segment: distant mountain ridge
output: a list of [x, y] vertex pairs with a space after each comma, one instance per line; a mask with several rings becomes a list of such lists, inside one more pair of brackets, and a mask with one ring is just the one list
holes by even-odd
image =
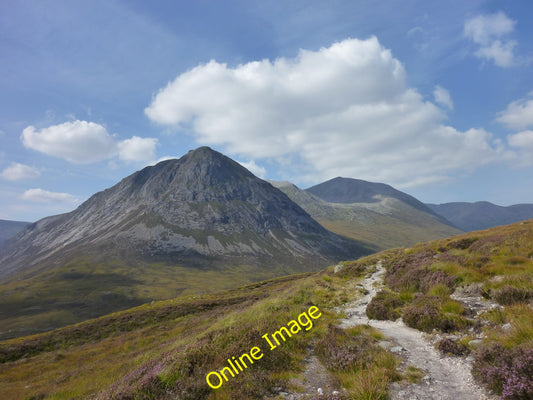
[[306, 191], [330, 203], [342, 203], [346, 204], [359, 203], [378, 203], [384, 198], [389, 198], [396, 199], [416, 209], [429, 214], [434, 214], [442, 223], [451, 224], [446, 220], [422, 202], [412, 196], [398, 190], [387, 184], [381, 183], [370, 182], [358, 179], [338, 177], [309, 188]]
[[0, 220], [0, 248], [8, 240], [15, 236], [18, 233], [25, 227], [30, 223], [28, 222], [16, 221], [4, 220]]
[[326, 228], [336, 233], [362, 241], [377, 250], [401, 246], [409, 246], [419, 242], [451, 236], [462, 232], [442, 217], [436, 214], [429, 208], [412, 196], [397, 190], [388, 185], [347, 178], [336, 178], [305, 190], [301, 189], [289, 182], [271, 182], [277, 187], [284, 192]]
[[533, 204], [518, 204], [504, 207], [485, 201], [471, 203], [467, 202], [453, 202], [441, 204], [427, 204], [428, 207], [450, 221], [456, 226], [465, 231], [482, 230], [501, 225], [505, 225], [533, 218]]

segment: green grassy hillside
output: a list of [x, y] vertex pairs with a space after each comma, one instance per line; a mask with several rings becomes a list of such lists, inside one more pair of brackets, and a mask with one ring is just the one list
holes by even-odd
[[[319, 273], [287, 276], [212, 295], [182, 297], [178, 299], [153, 303], [47, 333], [0, 342], [0, 378], [3, 390], [11, 394], [13, 399], [38, 398], [56, 399], [85, 398], [92, 396], [103, 399], [147, 399], [151, 398], [216, 399], [246, 399], [261, 398], [274, 387], [288, 385], [290, 378], [302, 372], [302, 362], [311, 344], [321, 340], [324, 347], [332, 340], [340, 347], [351, 342], [351, 336], [341, 335], [331, 328], [337, 317], [330, 309], [350, 298], [343, 286], [344, 279], [334, 277], [330, 270]], [[264, 355], [247, 369], [215, 390], [206, 385], [206, 375], [212, 371], [218, 371], [226, 365], [227, 359], [250, 351], [259, 346]], [[370, 330], [354, 330], [358, 337], [365, 338], [361, 345], [368, 354], [381, 354], [381, 358], [367, 365], [387, 371], [391, 379], [396, 376], [394, 358], [376, 345], [378, 336]], [[271, 334], [299, 317], [303, 328], [285, 341], [277, 337], [280, 343], [271, 351], [262, 335]], [[313, 306], [317, 308], [312, 327], [302, 314]]]
[[[34, 274], [25, 274], [0, 285], [0, 340], [47, 331], [107, 314], [119, 310], [123, 310], [155, 300], [169, 299], [185, 295], [200, 295], [241, 286], [249, 283], [297, 272], [298, 268], [280, 267], [263, 268], [243, 265], [239, 266], [204, 269], [187, 267], [186, 265], [142, 262], [138, 260], [107, 259], [100, 261], [86, 257], [76, 259], [61, 267]], [[305, 270], [306, 266], [302, 266], [301, 271]]]
[[277, 182], [271, 181], [271, 183], [282, 191], [307, 212], [325, 228], [337, 234], [354, 239], [377, 251], [388, 249], [400, 246], [411, 246], [417, 243], [443, 238], [462, 233], [460, 230], [444, 223], [434, 215], [414, 207], [396, 198], [383, 197], [375, 198], [374, 202], [362, 203], [332, 203], [324, 200], [287, 182]]
[[[319, 272], [283, 277], [213, 294], [183, 296], [172, 300], [151, 303], [46, 333], [0, 342], [0, 380], [3, 391], [19, 399], [260, 399], [267, 395], [274, 396], [276, 387], [297, 391], [293, 380], [305, 370], [305, 361], [312, 347], [337, 386], [346, 388], [342, 398], [361, 399], [385, 399], [388, 382], [407, 378], [397, 371], [399, 360], [376, 344], [382, 336], [371, 328], [357, 327], [345, 331], [335, 327], [339, 318], [334, 307], [361, 295], [353, 287], [380, 260], [387, 269], [385, 280], [388, 288], [371, 302], [375, 318], [393, 318], [400, 314], [406, 323], [426, 332], [453, 333], [456, 340], [439, 345], [443, 351], [469, 352], [474, 358], [474, 374], [478, 380], [498, 393], [514, 393], [512, 399], [532, 395], [533, 343], [533, 310], [530, 304], [533, 297], [533, 220], [512, 225], [417, 245], [408, 249], [397, 248], [344, 264], [344, 269], [335, 275], [332, 268]], [[221, 371], [231, 358], [249, 354], [254, 347], [260, 347], [263, 356], [216, 389], [210, 388], [205, 380], [208, 373]], [[270, 351], [263, 336], [282, 329], [315, 306], [321, 314], [309, 329], [302, 328]], [[477, 293], [502, 306], [476, 316], [450, 295], [457, 290]], [[484, 340], [473, 345], [471, 338], [482, 331]], [[309, 326], [307, 318], [302, 318], [303, 325]]]

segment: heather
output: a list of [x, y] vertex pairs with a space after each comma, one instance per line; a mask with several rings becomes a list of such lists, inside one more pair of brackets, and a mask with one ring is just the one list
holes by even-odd
[[[334, 308], [362, 294], [356, 287], [360, 279], [373, 271], [379, 261], [386, 268], [385, 285], [367, 308], [368, 317], [375, 319], [396, 319], [399, 314], [408, 325], [430, 333], [438, 332], [442, 339], [435, 345], [445, 355], [474, 357], [474, 375], [478, 381], [509, 399], [531, 399], [531, 350], [533, 346], [533, 312], [530, 292], [533, 288], [533, 222], [527, 222], [418, 245], [408, 249], [394, 249], [353, 261], [343, 262], [341, 271], [334, 273], [333, 267], [317, 273], [287, 276], [213, 294], [193, 295], [160, 302], [154, 302], [46, 333], [0, 342], [0, 376], [2, 387], [14, 399], [62, 399], [69, 398], [130, 399], [250, 399], [276, 396], [275, 387], [298, 392], [298, 388], [291, 387], [291, 379], [301, 374], [312, 349], [350, 399], [386, 399], [389, 383], [398, 379], [398, 359], [377, 344], [383, 337], [369, 326], [359, 326], [345, 330], [337, 328], [339, 317]], [[217, 390], [210, 390], [205, 381], [207, 372], [221, 369], [229, 356], [237, 356], [264, 342], [261, 336], [282, 326], [314, 304], [324, 314], [311, 330], [294, 336]], [[477, 316], [451, 295], [458, 290], [496, 302], [494, 308]], [[471, 344], [472, 340], [482, 338], [482, 343]], [[406, 378], [416, 375], [408, 371]]]
[[[396, 249], [366, 258], [361, 263], [382, 261], [387, 270], [385, 280], [388, 289], [380, 292], [370, 303], [367, 309], [367, 317], [375, 319], [395, 319], [398, 312], [407, 325], [425, 332], [441, 332], [444, 338], [436, 342], [436, 347], [442, 354], [456, 356], [472, 355], [475, 361], [473, 371], [477, 380], [506, 399], [533, 399], [532, 382], [531, 353], [533, 346], [533, 310], [531, 306], [533, 297], [533, 221], [524, 222], [487, 231], [462, 235], [458, 237], [417, 245], [409, 249]], [[481, 295], [486, 299], [500, 305], [478, 317], [450, 296], [458, 289], [471, 291], [471, 296]], [[481, 345], [468, 344], [477, 334], [484, 338]], [[464, 340], [446, 337], [449, 332]], [[361, 265], [350, 265], [351, 270], [356, 270]]]
[[487, 385], [493, 391], [501, 395], [503, 399], [524, 400], [533, 398], [533, 348], [527, 348], [522, 346], [509, 349], [504, 348], [501, 344], [496, 343], [484, 346], [476, 352], [473, 368], [473, 373], [476, 378]]
[[436, 343], [436, 348], [442, 353], [446, 355], [461, 356], [466, 355], [470, 353], [470, 348], [463, 343], [456, 340], [453, 340], [449, 338], [444, 338]]
[[[324, 335], [337, 316], [326, 310], [349, 300], [344, 281], [329, 270], [314, 274], [294, 275], [261, 282], [212, 295], [194, 296], [149, 304], [43, 334], [0, 342], [0, 348], [3, 358], [0, 364], [0, 374], [5, 390], [9, 390], [13, 399], [35, 398], [86, 398], [90, 396], [100, 399], [160, 399], [167, 398], [190, 399], [258, 399], [271, 394], [272, 387], [284, 387], [292, 375], [301, 373], [303, 362], [315, 340]], [[285, 324], [313, 305], [319, 306], [323, 314], [310, 330], [295, 335], [270, 352], [261, 336]], [[250, 350], [251, 346], [261, 346], [265, 356], [215, 391], [209, 388], [205, 381], [206, 373], [224, 368], [227, 359]]]
[[390, 382], [400, 379], [397, 369], [399, 361], [395, 356], [379, 347], [377, 338], [379, 334], [370, 327], [360, 326], [343, 330], [334, 326], [329, 328], [324, 337], [317, 342], [315, 349], [317, 355], [326, 368], [332, 371], [343, 387], [347, 389], [352, 399], [374, 399], [383, 400], [387, 399], [387, 387]]
[[369, 319], [386, 320], [395, 320], [400, 317], [400, 313], [398, 310], [405, 302], [395, 293], [383, 290], [376, 294], [366, 308], [366, 313]]

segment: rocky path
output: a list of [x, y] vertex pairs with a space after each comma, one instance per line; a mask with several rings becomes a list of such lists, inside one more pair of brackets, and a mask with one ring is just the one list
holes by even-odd
[[358, 286], [362, 286], [366, 292], [364, 297], [346, 305], [343, 309], [348, 317], [341, 322], [341, 327], [348, 327], [361, 324], [367, 324], [381, 331], [395, 344], [390, 350], [400, 354], [407, 365], [412, 365], [424, 371], [425, 375], [420, 383], [404, 385], [394, 384], [391, 390], [391, 399], [412, 399], [468, 400], [493, 399], [484, 390], [475, 384], [470, 372], [470, 365], [464, 358], [443, 356], [424, 338], [424, 334], [419, 331], [406, 326], [401, 320], [394, 321], [385, 321], [369, 320], [365, 312], [367, 304], [383, 285], [384, 268], [378, 263], [374, 272], [365, 278]]

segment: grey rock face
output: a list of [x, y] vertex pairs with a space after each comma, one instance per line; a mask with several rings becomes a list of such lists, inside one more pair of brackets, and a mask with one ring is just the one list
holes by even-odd
[[49, 217], [27, 226], [17, 239], [0, 250], [0, 279], [35, 267], [61, 263], [75, 256], [90, 254], [172, 259], [202, 265], [212, 259], [256, 265], [289, 265], [293, 263], [320, 266], [339, 260], [358, 257], [369, 252], [355, 242], [337, 236], [326, 230], [283, 193], [268, 183], [256, 177], [242, 166], [225, 156], [204, 146], [191, 152], [179, 159], [168, 160], [134, 173], [114, 186], [93, 196], [71, 213]]

